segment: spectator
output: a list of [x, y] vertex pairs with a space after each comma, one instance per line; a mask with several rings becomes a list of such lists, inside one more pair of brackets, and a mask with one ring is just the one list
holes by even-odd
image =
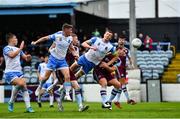
[[160, 45], [160, 43], [159, 41], [156, 47], [157, 51], [160, 51], [162, 49]]
[[113, 43], [118, 42], [118, 34], [116, 33], [115, 32], [111, 41]]
[[[171, 41], [170, 40], [170, 36], [169, 38], [168, 34], [164, 34], [163, 42], [170, 43]], [[168, 45], [164, 45], [163, 48], [163, 50], [166, 50], [164, 51], [168, 50]]]
[[147, 35], [146, 36], [144, 40], [144, 46], [145, 50], [147, 50], [151, 51], [153, 48], [152, 44], [153, 42], [152, 38]]
[[97, 28], [96, 28], [94, 32], [92, 32], [92, 35], [96, 37], [100, 37], [100, 33]]
[[[144, 37], [143, 33], [139, 33], [138, 36], [138, 37], [142, 42], [143, 44]], [[137, 49], [143, 51], [144, 49], [144, 45], [140, 45], [142, 46]]]

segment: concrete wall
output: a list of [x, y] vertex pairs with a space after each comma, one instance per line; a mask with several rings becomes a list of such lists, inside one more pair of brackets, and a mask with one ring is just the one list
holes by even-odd
[[108, 18], [108, 1], [106, 0], [98, 0], [96, 1], [92, 2], [94, 1], [88, 2], [85, 4], [81, 4], [77, 7], [75, 9], [79, 11], [80, 11], [93, 15], [105, 18]]
[[[170, 101], [168, 102], [180, 101], [180, 84], [162, 84], [162, 101]], [[146, 84], [141, 84], [141, 101], [146, 102], [147, 99], [146, 94], [147, 96], [146, 91]]]

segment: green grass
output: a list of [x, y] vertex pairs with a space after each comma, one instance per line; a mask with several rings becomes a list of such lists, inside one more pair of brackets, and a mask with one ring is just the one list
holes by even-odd
[[128, 105], [124, 103], [122, 104], [123, 108], [122, 109], [118, 109], [113, 105], [113, 111], [102, 109], [100, 103], [87, 103], [90, 107], [88, 111], [86, 112], [78, 112], [76, 103], [69, 102], [67, 103], [68, 102], [64, 103], [64, 108], [65, 108], [64, 112], [58, 112], [57, 110], [57, 106], [56, 102], [54, 108], [49, 108], [49, 103], [42, 103], [44, 107], [40, 108], [39, 109], [35, 102], [31, 104], [33, 108], [36, 112], [32, 114], [33, 113], [24, 113], [25, 109], [25, 107], [24, 103], [15, 103], [15, 109], [13, 113], [8, 112], [7, 109], [7, 104], [0, 104], [0, 118], [12, 118], [10, 117], [19, 118], [180, 118], [180, 103], [168, 103], [162, 102], [164, 103], [139, 103], [136, 105]]

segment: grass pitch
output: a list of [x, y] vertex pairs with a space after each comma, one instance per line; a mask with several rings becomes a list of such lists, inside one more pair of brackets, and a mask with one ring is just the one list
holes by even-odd
[[135, 105], [129, 105], [125, 103], [122, 103], [123, 108], [121, 109], [116, 108], [113, 104], [113, 110], [103, 109], [101, 107], [101, 103], [87, 103], [90, 107], [88, 111], [84, 112], [78, 112], [78, 109], [76, 103], [69, 102], [65, 102], [64, 105], [64, 112], [58, 112], [57, 107], [57, 103], [54, 103], [55, 108], [49, 108], [49, 103], [42, 103], [43, 107], [39, 108], [36, 103], [31, 103], [33, 108], [36, 112], [34, 113], [24, 113], [25, 111], [25, 107], [24, 103], [15, 103], [14, 108], [14, 112], [8, 112], [7, 107], [7, 103], [5, 104], [0, 104], [0, 118], [180, 118], [180, 103], [176, 102], [150, 103], [139, 103]]

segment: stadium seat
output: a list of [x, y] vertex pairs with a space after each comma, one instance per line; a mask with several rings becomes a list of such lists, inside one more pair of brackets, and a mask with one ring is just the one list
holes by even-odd
[[168, 55], [166, 54], [159, 54], [160, 56], [160, 58], [168, 58]]
[[157, 73], [162, 74], [164, 71], [164, 66], [159, 64], [157, 64], [156, 67], [158, 71]]
[[34, 68], [32, 68], [31, 70], [32, 72], [36, 72], [38, 71]]
[[149, 54], [157, 54], [159, 53], [155, 50], [153, 50], [149, 52], [151, 53]]
[[136, 61], [138, 62], [143, 61], [145, 61], [145, 59], [140, 57], [141, 58], [138, 57]]
[[38, 83], [38, 78], [32, 77], [31, 78], [30, 83]]
[[84, 83], [85, 81], [85, 75], [84, 75], [82, 76], [78, 79], [79, 84], [80, 83]]
[[149, 51], [145, 50], [141, 52], [143, 53], [141, 54], [149, 54]]
[[160, 61], [160, 58], [158, 57], [154, 57], [153, 56], [152, 61]]
[[152, 73], [150, 73], [144, 72], [146, 73], [142, 73], [143, 79], [145, 81], [148, 79], [152, 79]]
[[156, 66], [157, 65], [164, 65], [164, 63], [162, 61], [158, 60], [153, 60]]
[[37, 73], [36, 72], [32, 72], [31, 77], [38, 78]]
[[145, 61], [138, 61], [137, 63], [138, 67], [140, 65], [146, 65], [148, 63]]
[[136, 54], [142, 54], [142, 52], [138, 50], [137, 49]]
[[26, 78], [26, 82], [27, 84], [30, 83], [30, 77], [28, 78]]
[[136, 57], [139, 58], [144, 58], [144, 55], [142, 54], [137, 54]]
[[152, 61], [152, 58], [150, 57], [145, 57], [145, 60], [148, 61]]
[[157, 52], [159, 53], [157, 54], [165, 54], [165, 51], [161, 50]]
[[31, 66], [36, 66], [34, 65], [38, 62], [31, 62]]
[[148, 65], [144, 64], [142, 64], [139, 66], [141, 70], [147, 70], [148, 69]]
[[154, 62], [150, 60], [145, 62], [147, 62], [147, 65], [155, 65], [155, 62]]
[[26, 78], [30, 78], [30, 73], [24, 73], [24, 77]]
[[154, 58], [159, 58], [162, 57], [158, 54], [152, 54], [151, 57]]
[[168, 66], [169, 62], [169, 59], [165, 57], [164, 57], [162, 59], [161, 57], [161, 61], [164, 63], [164, 66]]
[[164, 53], [168, 55], [167, 56], [170, 60], [173, 56], [173, 52], [170, 50], [168, 50]]
[[29, 66], [25, 66], [23, 69], [24, 72], [29, 72], [31, 69], [31, 67]]
[[94, 82], [93, 74], [87, 74], [86, 77], [86, 82], [90, 83]]
[[159, 79], [159, 74], [154, 72], [153, 75], [153, 79]]

